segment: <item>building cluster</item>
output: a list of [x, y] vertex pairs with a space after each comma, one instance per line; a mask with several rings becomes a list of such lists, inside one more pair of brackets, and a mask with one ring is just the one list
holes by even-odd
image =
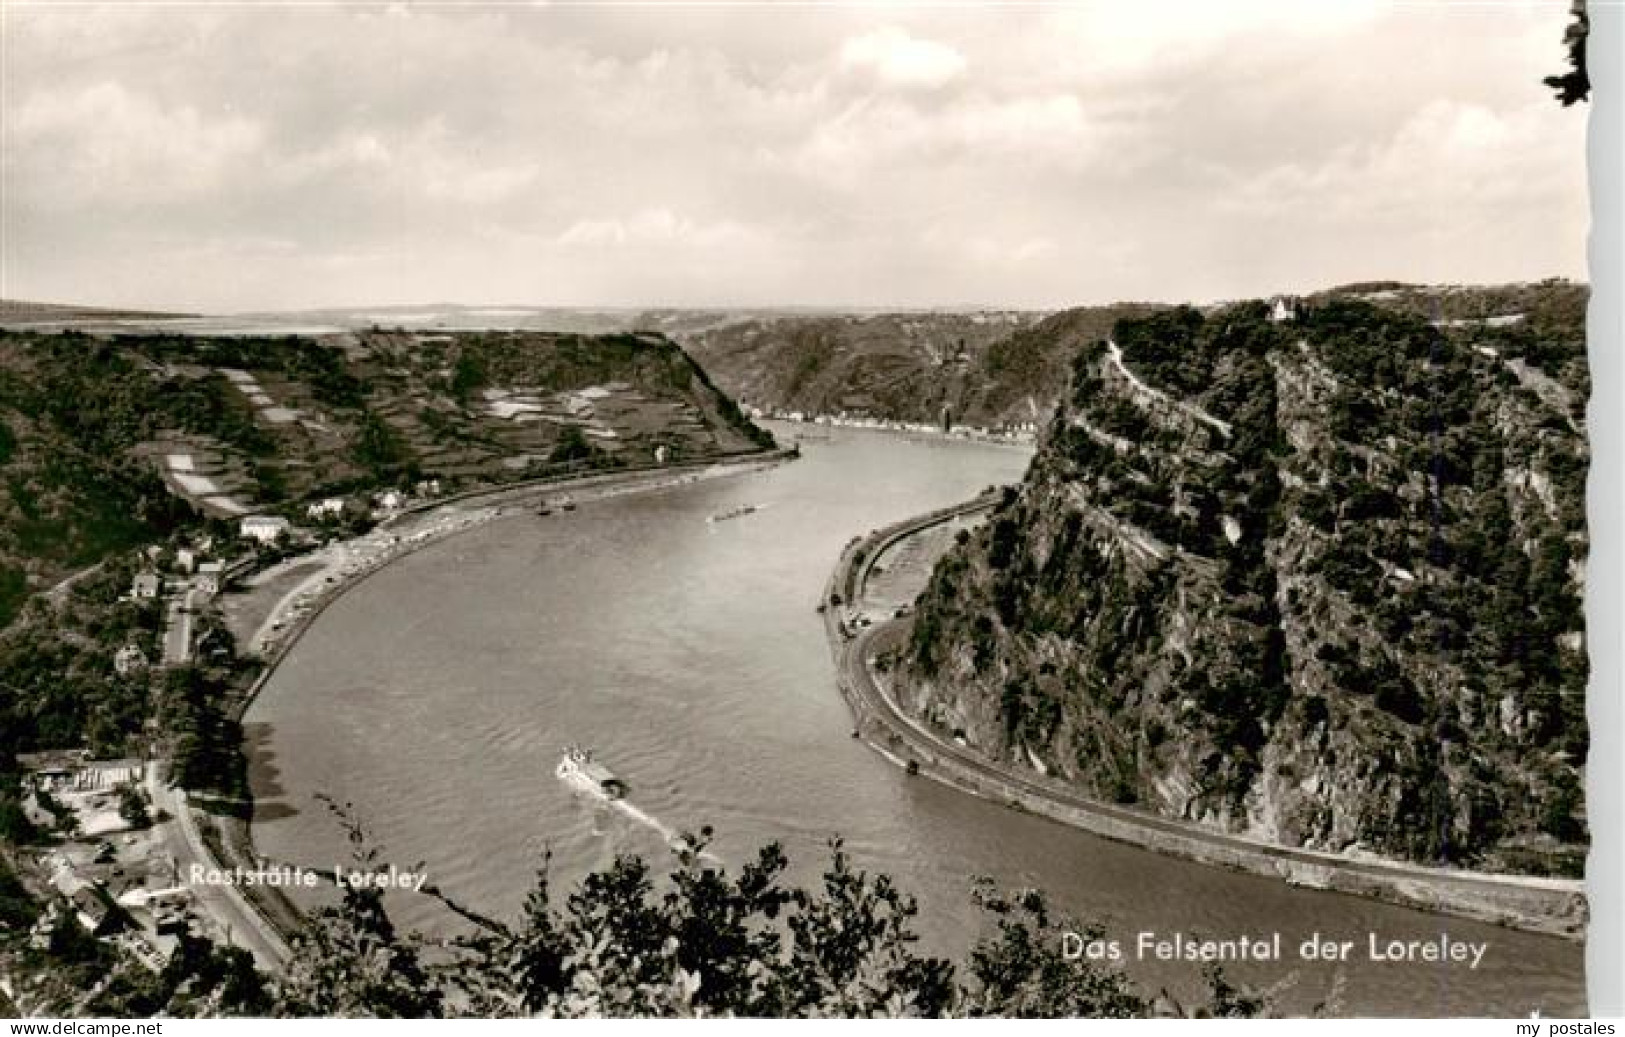
[[859, 413], [841, 412], [830, 414], [747, 406], [742, 409], [752, 420], [762, 419], [823, 426], [877, 430], [912, 434], [945, 435], [955, 438], [988, 442], [1030, 444], [1037, 439], [1039, 425], [1036, 421], [1007, 423], [995, 428], [976, 425], [953, 424], [949, 419], [936, 422], [915, 422], [878, 418]]
[[179, 949], [181, 937], [192, 927], [195, 909], [193, 892], [181, 884], [155, 885], [155, 875], [134, 883], [96, 877], [94, 873], [106, 868], [88, 868], [60, 856], [49, 881], [56, 895], [36, 921], [29, 935], [31, 947], [42, 950], [48, 947], [53, 933], [68, 915], [88, 934], [127, 950], [134, 959], [155, 973], [166, 967]]
[[138, 601], [153, 601], [194, 588], [202, 589], [207, 594], [218, 593], [226, 566], [224, 561], [211, 557], [218, 551], [213, 537], [201, 536], [170, 549], [159, 546], [148, 547], [141, 555], [142, 569], [132, 578], [128, 599]]
[[73, 812], [75, 838], [45, 851], [39, 862], [54, 894], [28, 936], [35, 949], [48, 948], [53, 933], [69, 918], [93, 937], [118, 945], [151, 970], [160, 971], [177, 951], [180, 938], [194, 922], [194, 893], [179, 882], [174, 858], [156, 851], [159, 837], [150, 829], [139, 830], [119, 811], [119, 802], [144, 780], [147, 764], [140, 760], [94, 760], [83, 750], [19, 754], [28, 793], [23, 807], [34, 819], [55, 823], [59, 820], [40, 806], [44, 795], [55, 809]]
[[[166, 626], [161, 638], [161, 663], [167, 667], [190, 662], [195, 613], [223, 589], [234, 567], [242, 562], [230, 563], [216, 556], [218, 547], [213, 537], [203, 535], [186, 541], [172, 548], [151, 546], [141, 554], [142, 569], [133, 578], [126, 599], [141, 602], [167, 601]], [[133, 641], [118, 648], [113, 660], [114, 672], [120, 676], [132, 676], [154, 664], [141, 645]]]

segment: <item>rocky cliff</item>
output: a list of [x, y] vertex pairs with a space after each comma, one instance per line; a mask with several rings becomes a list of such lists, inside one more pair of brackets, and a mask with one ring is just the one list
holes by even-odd
[[1574, 873], [1583, 865], [1586, 659], [1582, 633], [1586, 385], [1582, 288], [1554, 283], [1519, 295], [1517, 312], [1476, 313], [1456, 299], [1380, 290], [1314, 296], [1283, 312], [1252, 302], [1202, 313], [1185, 307], [1118, 322], [1111, 336], [1084, 347], [1029, 473], [983, 526], [941, 560], [920, 602], [898, 683], [906, 707], [991, 758], [1058, 776], [1101, 798], [1295, 846], [1516, 871]]

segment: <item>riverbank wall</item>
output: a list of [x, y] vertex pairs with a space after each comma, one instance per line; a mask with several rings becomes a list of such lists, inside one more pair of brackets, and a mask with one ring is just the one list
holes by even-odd
[[1527, 931], [1581, 940], [1586, 930], [1587, 908], [1583, 882], [1433, 868], [1398, 861], [1346, 857], [1245, 839], [1184, 822], [1091, 800], [1036, 773], [1021, 773], [959, 747], [904, 713], [885, 691], [871, 661], [903, 643], [911, 620], [895, 619], [856, 629], [850, 620], [861, 611], [865, 583], [874, 559], [900, 540], [941, 523], [991, 508], [997, 497], [987, 496], [900, 522], [855, 539], [843, 551], [827, 583], [821, 605], [840, 690], [855, 718], [854, 734], [895, 764], [954, 788], [1106, 838], [1196, 862], [1279, 879], [1296, 886], [1367, 897], [1403, 906], [1489, 922]]

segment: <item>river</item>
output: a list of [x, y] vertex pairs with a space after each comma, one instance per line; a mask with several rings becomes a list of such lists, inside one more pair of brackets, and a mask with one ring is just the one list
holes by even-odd
[[[664, 855], [662, 831], [715, 826], [715, 852], [736, 865], [769, 839], [785, 844], [795, 882], [813, 882], [838, 834], [861, 867], [890, 873], [920, 900], [918, 927], [929, 950], [958, 958], [988, 923], [970, 900], [971, 876], [1044, 889], [1072, 916], [1100, 921], [1123, 946], [1131, 975], [1182, 994], [1196, 989], [1197, 965], [1135, 960], [1136, 933], [1281, 936], [1286, 963], [1229, 965], [1232, 976], [1261, 985], [1291, 977], [1281, 1003], [1301, 1013], [1326, 996], [1341, 971], [1345, 1011], [1368, 1015], [1558, 1015], [1584, 1012], [1583, 950], [1580, 945], [1203, 867], [1089, 836], [904, 774], [855, 740], [814, 605], [839, 549], [852, 535], [1018, 480], [1030, 455], [1014, 448], [833, 429], [805, 443], [802, 460], [766, 471], [585, 505], [573, 512], [502, 519], [403, 558], [337, 600], [289, 654], [246, 717], [256, 808], [253, 837], [260, 852], [277, 861], [323, 868], [343, 859], [344, 837], [316, 794], [350, 802], [392, 862], [424, 865], [432, 881], [479, 910], [515, 915], [547, 849], [557, 890], [622, 852]], [[551, 772], [569, 742], [589, 743], [631, 784], [630, 811], [607, 810], [568, 791]], [[1367, 939], [1439, 940], [1488, 943], [1480, 966], [1367, 961]], [[1339, 966], [1299, 961], [1296, 948], [1313, 934], [1356, 942], [1354, 960]], [[391, 894], [398, 919], [429, 931], [451, 926], [442, 908], [409, 894]], [[707, 517], [749, 503], [761, 511], [712, 524]]]

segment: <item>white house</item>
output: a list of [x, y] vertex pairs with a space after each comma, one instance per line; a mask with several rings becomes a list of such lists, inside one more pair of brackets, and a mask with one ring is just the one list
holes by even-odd
[[401, 493], [395, 490], [388, 490], [374, 496], [374, 500], [378, 509], [384, 512], [396, 512], [404, 505], [405, 499]]
[[157, 597], [161, 586], [159, 578], [156, 573], [142, 572], [135, 577], [132, 584], [131, 597], [138, 600], [151, 600]]
[[185, 573], [192, 573], [197, 563], [197, 556], [193, 549], [189, 547], [177, 548], [175, 555], [175, 567]]
[[342, 515], [345, 505], [344, 499], [339, 497], [331, 497], [308, 505], [306, 511], [307, 517], [318, 520], [326, 518], [336, 518]]
[[281, 534], [290, 530], [290, 524], [287, 519], [279, 516], [251, 515], [240, 519], [240, 537], [247, 539], [253, 539], [265, 544], [272, 543]]
[[223, 576], [223, 563], [219, 561], [204, 562], [198, 566], [195, 587], [201, 592], [212, 595], [219, 592]]
[[1277, 323], [1287, 321], [1294, 320], [1296, 316], [1295, 308], [1291, 300], [1284, 296], [1278, 296], [1272, 301], [1270, 320]]

